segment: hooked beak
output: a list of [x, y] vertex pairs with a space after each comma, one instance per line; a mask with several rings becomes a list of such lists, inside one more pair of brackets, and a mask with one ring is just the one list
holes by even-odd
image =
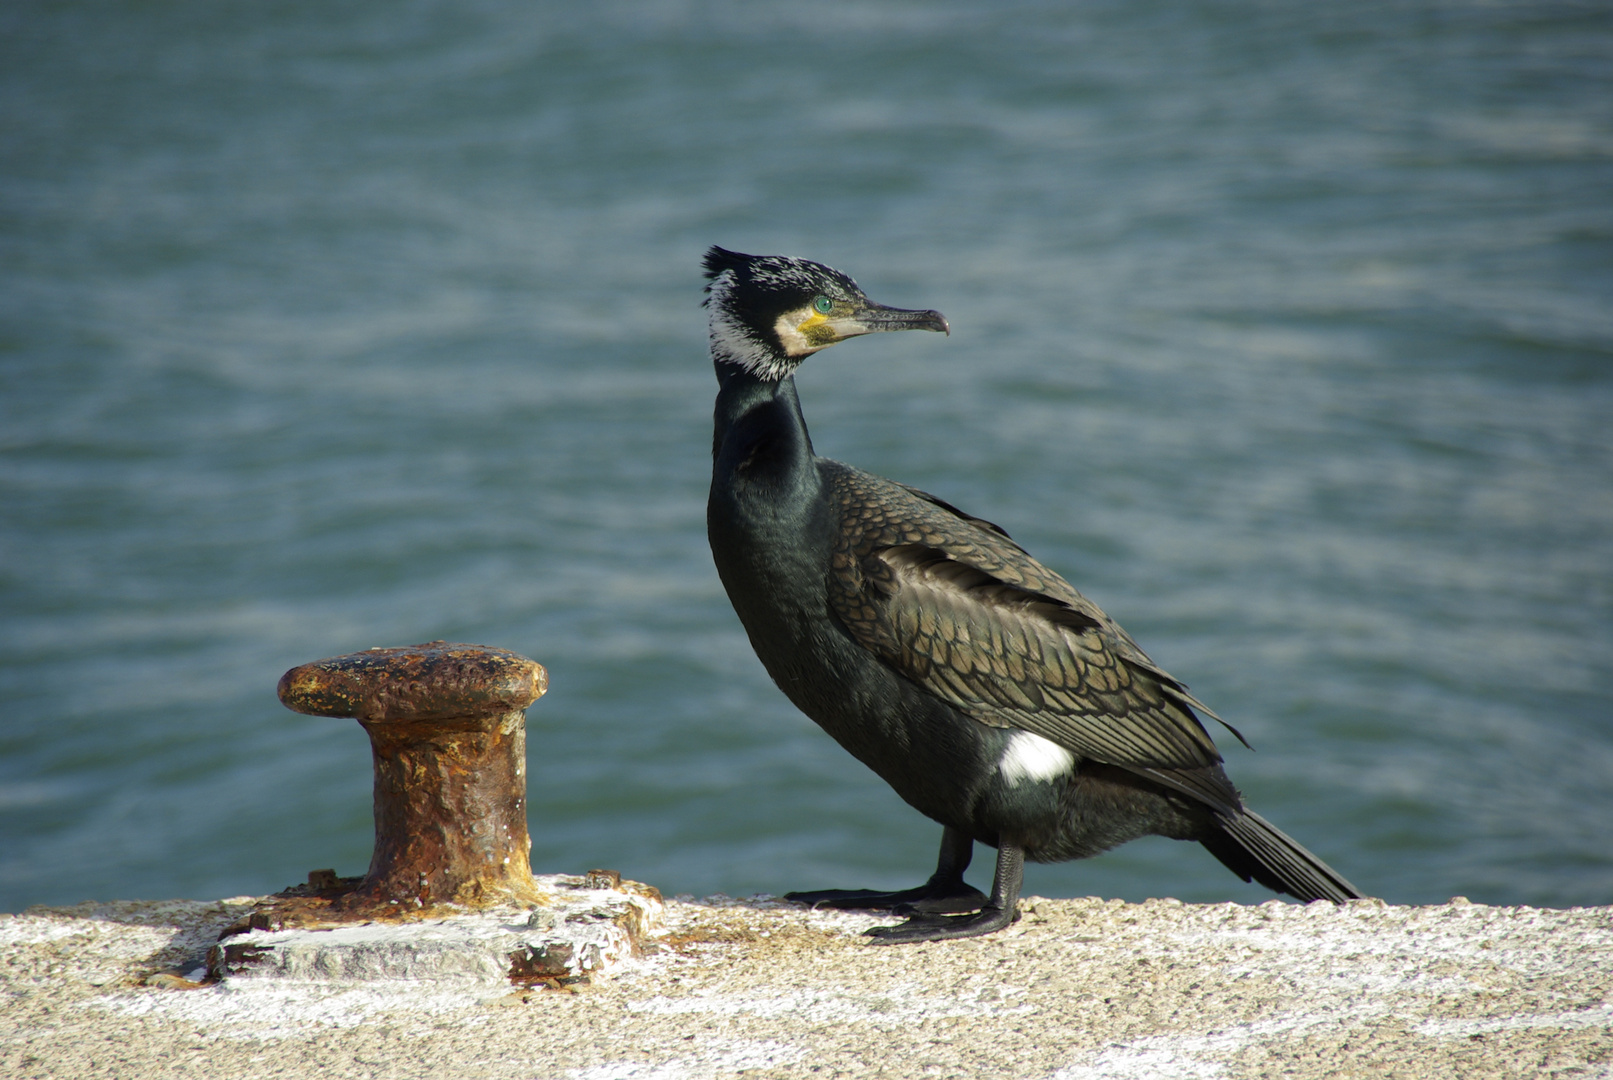
[[780, 315], [775, 327], [785, 355], [792, 358], [800, 358], [852, 337], [878, 332], [918, 329], [950, 333], [949, 324], [942, 314], [933, 310], [911, 310], [888, 307], [870, 302], [842, 305], [830, 313], [822, 315], [810, 308]]
[[927, 330], [950, 334], [950, 327], [944, 315], [934, 310], [913, 310], [894, 308], [876, 304], [871, 304], [865, 308], [843, 315], [831, 315], [824, 320], [825, 328], [833, 332], [836, 340], [877, 332], [908, 330]]

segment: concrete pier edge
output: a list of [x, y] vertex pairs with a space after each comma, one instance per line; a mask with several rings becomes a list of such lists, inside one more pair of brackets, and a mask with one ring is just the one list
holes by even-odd
[[1325, 904], [1206, 905], [1028, 897], [1010, 930], [982, 939], [891, 947], [871, 946], [860, 931], [883, 921], [863, 914], [815, 912], [771, 898], [673, 897], [639, 955], [590, 980], [519, 986], [494, 976], [388, 979], [238, 978], [186, 989], [219, 932], [260, 901], [119, 901], [0, 914], [0, 1077], [529, 1077], [607, 1080], [725, 1077], [990, 1077], [1068, 1080], [1105, 1077], [1613, 1077], [1613, 908], [1488, 907], [1457, 898], [1443, 905]]

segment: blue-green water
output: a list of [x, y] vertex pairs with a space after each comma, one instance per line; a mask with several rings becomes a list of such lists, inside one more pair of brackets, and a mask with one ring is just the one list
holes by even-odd
[[[860, 341], [813, 358], [798, 380], [819, 451], [925, 488], [996, 522], [1084, 589], [1259, 748], [1223, 747], [1250, 802], [1369, 891], [1398, 902], [1610, 903], [1613, 884], [1613, 16], [1595, 4], [971, 3], [299, 4], [15, 2], [0, 21], [0, 911], [94, 897], [213, 897], [275, 890], [322, 866], [362, 873], [370, 850], [368, 747], [356, 724], [286, 713], [273, 686], [294, 663], [378, 645], [447, 638], [514, 648], [548, 665], [553, 689], [530, 713], [533, 864], [545, 872], [608, 866], [676, 893], [912, 884], [929, 873], [939, 833], [792, 709], [755, 662], [712, 569], [702, 533], [712, 393], [697, 262], [706, 245], [811, 256], [851, 272], [877, 300], [944, 310], [955, 332]], [[1029, 868], [1027, 889], [1045, 894], [1261, 901], [1198, 848], [1156, 839], [1086, 863]]]

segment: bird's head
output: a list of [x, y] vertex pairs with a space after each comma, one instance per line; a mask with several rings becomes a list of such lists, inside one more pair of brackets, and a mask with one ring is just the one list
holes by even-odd
[[897, 309], [871, 302], [850, 277], [820, 263], [780, 256], [751, 256], [712, 246], [705, 257], [712, 357], [716, 363], [732, 365], [767, 381], [779, 381], [792, 374], [806, 356], [848, 338], [874, 332], [919, 329], [950, 333], [946, 318], [938, 311]]

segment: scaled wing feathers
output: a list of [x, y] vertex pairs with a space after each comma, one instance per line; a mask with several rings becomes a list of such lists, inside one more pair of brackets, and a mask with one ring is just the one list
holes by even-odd
[[[830, 603], [852, 636], [896, 670], [981, 723], [1025, 730], [1056, 742], [1083, 758], [1126, 767], [1217, 805], [1236, 804], [1236, 793], [1214, 781], [1185, 788], [1173, 771], [1214, 768], [1221, 756], [1192, 711], [1199, 703], [1151, 661], [1109, 617], [1002, 534], [921, 493], [836, 465], [827, 479], [843, 494], [842, 506], [862, 509], [841, 517], [844, 528], [831, 570]], [[866, 509], [884, 503], [889, 512]]]

